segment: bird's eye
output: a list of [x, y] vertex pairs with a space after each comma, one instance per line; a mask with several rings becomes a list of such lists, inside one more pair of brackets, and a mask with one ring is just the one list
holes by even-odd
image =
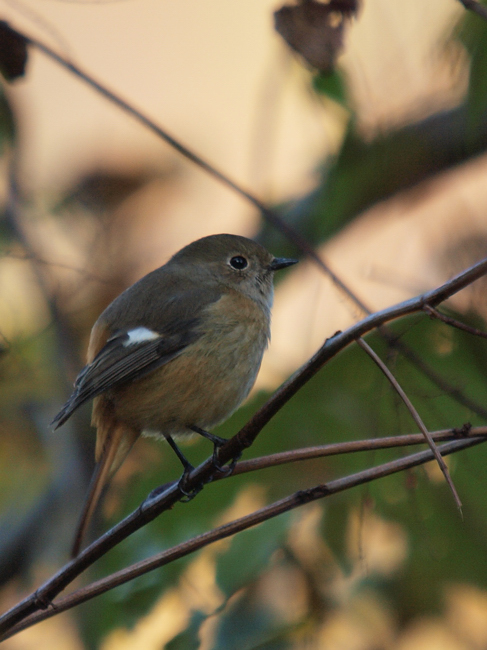
[[248, 265], [248, 262], [246, 258], [242, 256], [235, 256], [230, 259], [230, 264], [233, 268], [237, 270], [241, 270], [245, 269]]

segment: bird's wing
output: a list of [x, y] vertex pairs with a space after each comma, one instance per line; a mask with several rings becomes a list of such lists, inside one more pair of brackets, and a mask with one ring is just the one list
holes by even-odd
[[167, 335], [142, 327], [134, 327], [118, 331], [107, 340], [105, 344], [91, 362], [79, 374], [75, 382], [72, 395], [51, 423], [58, 429], [81, 404], [116, 385], [136, 380], [178, 356], [197, 336], [196, 328], [197, 318], [180, 323], [179, 332]]

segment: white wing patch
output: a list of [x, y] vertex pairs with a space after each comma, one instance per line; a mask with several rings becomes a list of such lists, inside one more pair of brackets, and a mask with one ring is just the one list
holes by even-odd
[[138, 327], [127, 332], [128, 339], [123, 343], [124, 347], [127, 347], [160, 338], [160, 334], [149, 329], [145, 327]]

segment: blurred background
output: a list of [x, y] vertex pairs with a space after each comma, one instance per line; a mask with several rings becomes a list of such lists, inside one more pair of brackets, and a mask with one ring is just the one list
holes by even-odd
[[[380, 309], [434, 287], [487, 255], [487, 23], [454, 0], [362, 1], [354, 14], [352, 0], [334, 0], [333, 11], [314, 6], [311, 22], [301, 4], [282, 12], [279, 2], [207, 0], [70, 1], [0, 0], [0, 19], [46, 43], [146, 114], [195, 152], [280, 212], [316, 249], [370, 311]], [[252, 398], [216, 433], [232, 436], [274, 389], [335, 332], [362, 318], [364, 312], [239, 195], [217, 182], [47, 56], [31, 48], [24, 77], [2, 84], [0, 103], [1, 172], [0, 271], [0, 604], [3, 612], [67, 562], [72, 535], [93, 466], [94, 441], [89, 404], [56, 433], [49, 426], [82, 366], [90, 329], [98, 314], [120, 291], [195, 238], [221, 231], [255, 237], [276, 254], [303, 257], [277, 284], [271, 342]], [[472, 650], [487, 648], [487, 530], [486, 449], [482, 445], [447, 460], [465, 508], [463, 521], [437, 467], [432, 465], [357, 488], [269, 522], [130, 583], [76, 609], [38, 625], [5, 642], [5, 649], [259, 649]], [[353, 345], [325, 367], [266, 428], [246, 457], [318, 444], [414, 432], [417, 428], [383, 376], [360, 349]], [[419, 314], [394, 324], [388, 345], [376, 334], [367, 339], [389, 365], [430, 429], [485, 423], [487, 412], [486, 342]], [[120, 544], [76, 583], [84, 584], [288, 494], [408, 453], [394, 450], [298, 463], [209, 485], [194, 501], [176, 508]], [[164, 445], [141, 439], [113, 481], [95, 527], [99, 533], [135, 508], [153, 488], [180, 475], [177, 461]], [[480, 280], [445, 306], [448, 312], [482, 329], [486, 312], [486, 284]], [[203, 440], [184, 450], [195, 464], [210, 454]]]

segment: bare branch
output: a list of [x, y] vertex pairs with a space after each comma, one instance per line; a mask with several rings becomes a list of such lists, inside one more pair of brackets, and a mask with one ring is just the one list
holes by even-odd
[[[450, 297], [473, 282], [487, 272], [487, 258], [465, 271], [438, 288], [394, 306], [370, 315], [352, 326], [344, 332], [339, 332], [325, 342], [323, 346], [288, 380], [283, 384], [229, 443], [220, 449], [220, 458], [225, 462], [238, 455], [238, 451], [251, 445], [256, 436], [267, 423], [297, 391], [311, 379], [322, 366], [352, 342], [373, 329], [397, 318], [422, 310], [425, 304], [436, 305]], [[229, 452], [228, 458], [225, 452]]]
[[[232, 474], [234, 476], [254, 471], [270, 468], [284, 464], [343, 454], [393, 448], [425, 443], [424, 434], [410, 434], [406, 435], [392, 436], [387, 437], [328, 444], [309, 447], [281, 452], [238, 462]], [[475, 427], [465, 426], [460, 429], [447, 429], [430, 433], [434, 441], [446, 441], [471, 437], [487, 436], [487, 426]], [[213, 480], [219, 480], [226, 477], [217, 477]]]
[[[435, 456], [431, 450], [421, 452], [404, 457], [306, 490], [302, 490], [238, 519], [195, 537], [174, 547], [108, 576], [51, 603], [46, 610], [30, 616], [4, 634], [0, 640], [4, 640], [24, 629], [76, 606], [127, 582], [176, 560], [186, 556], [210, 544], [252, 527], [279, 515], [309, 503], [392, 474], [423, 464], [432, 460]], [[439, 449], [442, 456], [477, 445], [485, 440], [477, 437], [454, 441], [441, 445]]]
[[[475, 281], [487, 272], [487, 258], [455, 277], [436, 289], [369, 316], [360, 322], [328, 339], [322, 347], [293, 377], [286, 381], [240, 431], [223, 446], [219, 449], [219, 461], [223, 464], [237, 457], [245, 449], [249, 447], [265, 425], [303, 385], [307, 383], [327, 361], [355, 340], [375, 328], [391, 320], [422, 310], [426, 303], [435, 306]], [[21, 620], [39, 609], [47, 608], [50, 602], [69, 584], [89, 566], [121, 541], [159, 515], [163, 511], [173, 507], [181, 498], [182, 494], [177, 485], [170, 485], [165, 491], [154, 498], [146, 500], [140, 507], [111, 530], [82, 551], [79, 556], [71, 561], [35, 592], [20, 602], [0, 618], [0, 634], [4, 633]], [[211, 480], [218, 473], [211, 458], [192, 471], [187, 480], [187, 489], [193, 489]]]
[[139, 122], [168, 144], [189, 161], [195, 164], [211, 176], [234, 191], [249, 202], [260, 211], [264, 218], [281, 232], [303, 252], [316, 262], [325, 272], [336, 286], [365, 313], [370, 313], [369, 309], [332, 270], [322, 259], [304, 237], [292, 226], [283, 220], [278, 213], [271, 209], [254, 195], [213, 165], [195, 153], [139, 110], [130, 104], [78, 66], [68, 60], [37, 39], [18, 32], [28, 43], [36, 48], [90, 86], [103, 96]]
[[396, 350], [418, 370], [422, 373], [444, 393], [474, 413], [484, 418], [487, 418], [487, 409], [482, 406], [467, 396], [457, 387], [452, 385], [448, 382], [437, 372], [422, 360], [412, 349], [407, 346], [400, 340], [386, 327], [382, 327], [379, 331], [386, 339], [391, 347]]
[[467, 325], [442, 313], [428, 305], [425, 305], [424, 309], [430, 316], [456, 328], [476, 336], [487, 338], [487, 332], [478, 329]]
[[422, 419], [405, 392], [389, 369], [371, 347], [360, 337], [356, 342], [372, 359], [381, 370], [405, 404], [412, 417], [422, 432], [426, 441], [434, 455], [437, 462], [448, 484], [453, 495], [458, 508], [461, 514], [462, 503], [451, 478], [448, 468], [439, 451], [430, 433], [424, 424]]

